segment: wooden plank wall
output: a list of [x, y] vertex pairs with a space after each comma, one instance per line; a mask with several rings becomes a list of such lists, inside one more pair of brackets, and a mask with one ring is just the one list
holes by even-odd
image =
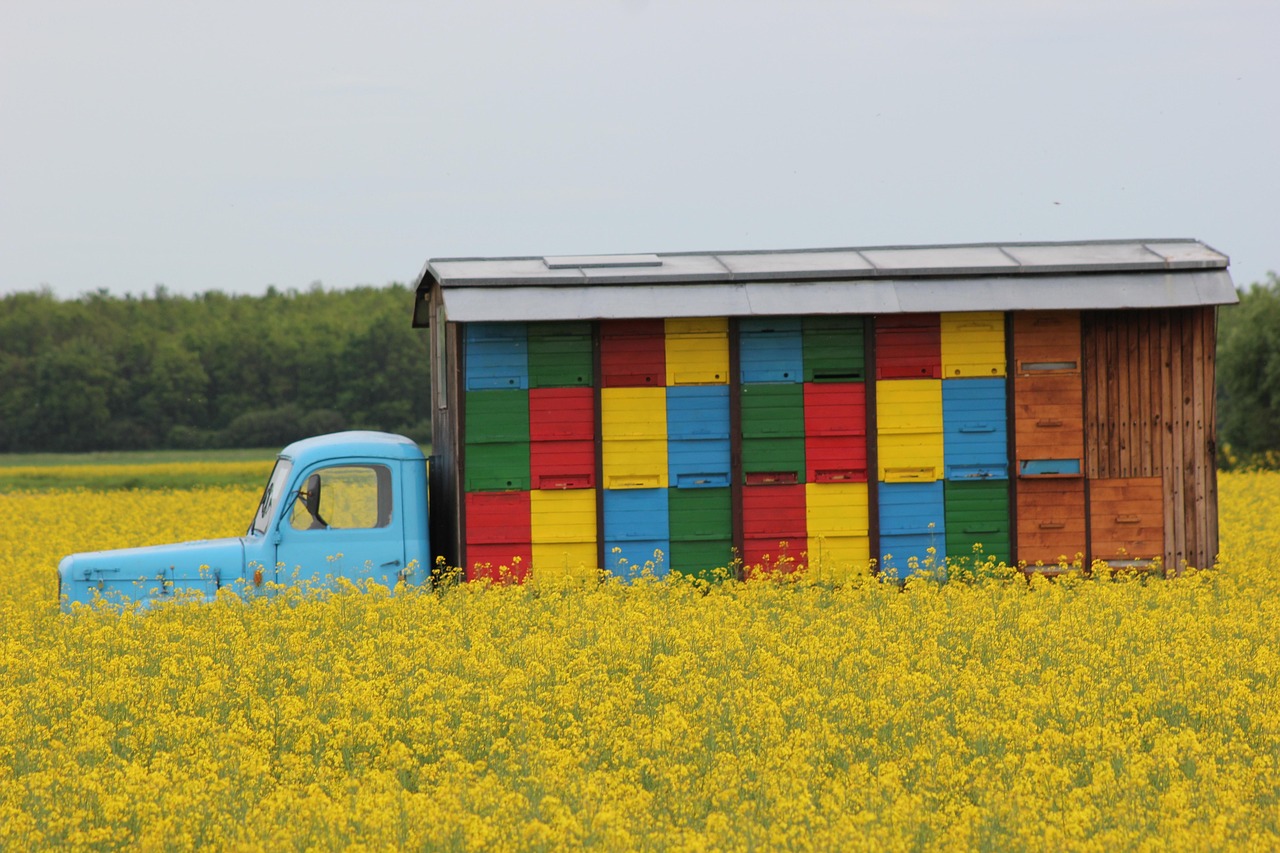
[[1212, 306], [1181, 309], [1083, 312], [1082, 327], [1085, 410], [1086, 472], [1088, 479], [1160, 477], [1164, 485], [1165, 568], [1180, 572], [1184, 566], [1209, 567], [1218, 553], [1218, 530], [1216, 468], [1215, 359], [1216, 313]]

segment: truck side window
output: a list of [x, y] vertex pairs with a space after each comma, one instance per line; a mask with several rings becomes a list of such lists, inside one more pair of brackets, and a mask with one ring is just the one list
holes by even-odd
[[391, 523], [393, 508], [390, 469], [381, 465], [345, 465], [324, 468], [309, 475], [290, 513], [290, 526], [296, 530], [339, 529], [361, 529], [385, 527]]

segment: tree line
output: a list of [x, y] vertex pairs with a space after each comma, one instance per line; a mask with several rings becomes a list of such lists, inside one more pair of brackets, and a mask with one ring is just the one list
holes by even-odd
[[412, 293], [405, 285], [332, 291], [317, 286], [306, 292], [270, 290], [262, 296], [230, 295], [215, 291], [189, 297], [170, 295], [161, 285], [150, 295], [117, 297], [100, 290], [73, 300], [59, 300], [47, 290], [14, 294], [0, 299], [0, 452], [231, 447], [276, 447], [300, 437], [353, 427], [398, 431], [424, 443], [430, 440], [428, 345], [424, 331], [411, 328]]
[[[426, 444], [430, 439], [429, 357], [425, 332], [410, 327], [412, 294], [405, 285], [332, 291], [317, 287], [305, 292], [270, 290], [263, 296], [230, 295], [215, 291], [189, 297], [171, 295], [158, 286], [152, 295], [116, 297], [100, 291], [61, 301], [47, 291], [13, 294], [0, 299], [0, 452], [278, 446], [300, 437], [347, 428], [369, 428], [400, 432]], [[1273, 271], [1265, 281], [1240, 290], [1240, 304], [1220, 310], [1218, 345], [1219, 444], [1224, 464], [1280, 464], [1280, 280]]]
[[1280, 279], [1275, 272], [1269, 272], [1266, 282], [1239, 289], [1240, 303], [1220, 310], [1217, 351], [1218, 430], [1221, 461], [1226, 465], [1280, 467]]

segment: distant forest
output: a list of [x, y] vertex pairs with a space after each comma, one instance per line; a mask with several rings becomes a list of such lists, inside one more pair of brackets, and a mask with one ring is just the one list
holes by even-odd
[[275, 447], [304, 436], [349, 428], [371, 428], [401, 432], [421, 442], [430, 442], [428, 349], [426, 331], [411, 328], [412, 293], [403, 285], [335, 291], [268, 291], [264, 296], [234, 296], [214, 291], [191, 297], [172, 296], [159, 286], [152, 295], [116, 297], [100, 291], [65, 302], [44, 291], [13, 294], [0, 299], [0, 452], [232, 447]]
[[[336, 291], [268, 291], [264, 296], [234, 296], [214, 291], [191, 297], [173, 296], [159, 286], [152, 295], [116, 297], [100, 291], [64, 302], [45, 292], [15, 294], [0, 299], [0, 452], [229, 447], [276, 447], [303, 436], [349, 428], [374, 428], [404, 433], [421, 442], [430, 442], [429, 363], [426, 333], [411, 328], [412, 293], [404, 285]], [[1265, 281], [1240, 290], [1241, 304], [1220, 310], [1218, 354], [1219, 444], [1223, 465], [1280, 465], [1280, 279], [1272, 272]]]

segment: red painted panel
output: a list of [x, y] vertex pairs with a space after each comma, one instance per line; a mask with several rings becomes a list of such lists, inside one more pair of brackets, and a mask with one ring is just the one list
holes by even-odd
[[806, 436], [866, 436], [866, 388], [865, 383], [805, 383], [803, 387], [804, 401], [805, 432]]
[[525, 581], [532, 558], [532, 546], [528, 542], [509, 544], [468, 544], [466, 551], [467, 557], [466, 580], [471, 581], [486, 579], [496, 583], [521, 583]]
[[602, 387], [660, 387], [665, 385], [666, 372], [665, 351], [666, 346], [664, 320], [626, 320], [600, 321]]
[[877, 317], [875, 337], [876, 357], [876, 375], [878, 379], [941, 378], [941, 345], [940, 314], [902, 314]]
[[513, 492], [470, 492], [465, 494], [466, 518], [465, 523], [468, 546], [472, 543], [492, 544], [497, 543], [527, 543], [531, 541], [531, 501], [529, 491]]
[[745, 538], [743, 549], [743, 561], [744, 573], [747, 578], [756, 578], [774, 574], [789, 574], [804, 568], [807, 563], [807, 540], [804, 536], [789, 539], [769, 538]]
[[531, 485], [533, 489], [580, 489], [593, 488], [595, 484], [595, 441], [588, 437], [584, 440], [564, 441], [534, 441], [530, 443]]
[[867, 482], [867, 439], [864, 435], [806, 436], [805, 454], [806, 464], [806, 481], [811, 483], [834, 482]]
[[593, 440], [595, 432], [594, 390], [588, 387], [568, 388], [542, 388], [529, 390], [530, 439], [534, 441]]
[[788, 485], [748, 485], [743, 485], [743, 537], [749, 539], [763, 538], [803, 540], [807, 535], [806, 508], [806, 493], [804, 484]]

